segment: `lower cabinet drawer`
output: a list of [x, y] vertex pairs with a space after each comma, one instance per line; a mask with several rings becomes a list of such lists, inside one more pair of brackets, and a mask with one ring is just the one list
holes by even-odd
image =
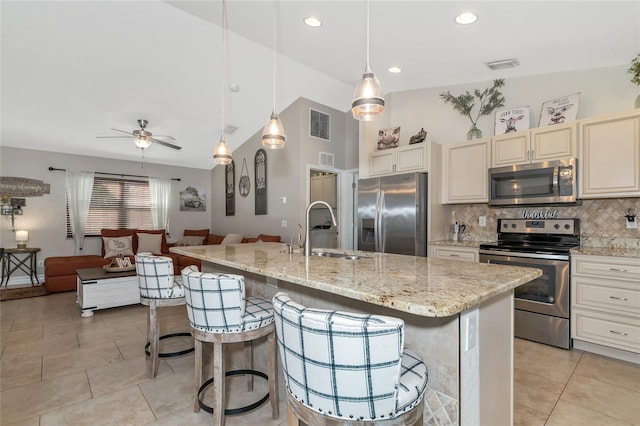
[[598, 308], [607, 309], [613, 312], [627, 313], [640, 316], [640, 283], [618, 280], [607, 280], [600, 278], [596, 278], [577, 276], [573, 276], [573, 306], [588, 308], [593, 307]]
[[640, 319], [618, 315], [612, 315], [578, 309], [573, 309], [572, 316], [572, 338], [585, 341], [604, 345], [636, 353], [640, 353]]
[[449, 248], [445, 247], [434, 247], [432, 251], [434, 258], [440, 259], [461, 260], [461, 261], [478, 262], [478, 250], [471, 249], [467, 250], [460, 249], [456, 248], [456, 249]]

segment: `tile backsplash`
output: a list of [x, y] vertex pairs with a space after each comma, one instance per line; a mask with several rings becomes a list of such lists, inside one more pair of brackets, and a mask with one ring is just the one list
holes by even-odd
[[[497, 239], [497, 218], [521, 218], [524, 210], [535, 211], [558, 210], [558, 218], [572, 218], [576, 217], [581, 219], [581, 238], [582, 246], [640, 248], [640, 229], [626, 229], [625, 211], [631, 208], [640, 213], [640, 198], [622, 198], [620, 199], [583, 200], [582, 204], [577, 206], [526, 207], [506, 208], [492, 208], [485, 204], [453, 205], [448, 206], [451, 219], [451, 223], [457, 222], [466, 225], [466, 230], [462, 235], [462, 240], [475, 240], [480, 241]], [[479, 227], [479, 216], [486, 216], [486, 227]]]

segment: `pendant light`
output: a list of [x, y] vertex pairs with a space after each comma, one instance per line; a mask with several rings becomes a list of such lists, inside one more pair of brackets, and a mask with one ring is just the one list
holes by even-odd
[[265, 148], [274, 149], [280, 149], [284, 148], [286, 141], [286, 136], [283, 125], [276, 112], [276, 49], [277, 19], [277, 1], [274, 1], [274, 22], [273, 45], [273, 109], [269, 120], [264, 127], [262, 135], [262, 143]]
[[215, 149], [213, 157], [216, 164], [225, 165], [231, 164], [232, 160], [231, 149], [226, 143], [224, 136], [224, 130], [225, 126], [224, 121], [226, 83], [227, 55], [227, 48], [226, 35], [227, 31], [226, 12], [226, 7], [225, 0], [222, 0], [222, 14], [223, 32], [222, 36], [223, 52], [222, 90], [221, 97], [222, 101], [221, 108], [221, 137]]
[[385, 103], [383, 98], [382, 89], [378, 80], [370, 68], [369, 60], [370, 42], [370, 28], [369, 5], [369, 0], [366, 1], [367, 11], [366, 28], [367, 32], [366, 39], [366, 67], [361, 80], [357, 83], [354, 93], [352, 104], [352, 113], [354, 118], [361, 121], [369, 121], [377, 119], [379, 115], [383, 112]]

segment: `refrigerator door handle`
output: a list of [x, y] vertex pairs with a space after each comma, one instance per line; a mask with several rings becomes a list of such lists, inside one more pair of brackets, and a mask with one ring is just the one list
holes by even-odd
[[378, 234], [379, 238], [379, 252], [384, 253], [385, 251], [384, 227], [384, 223], [383, 219], [384, 217], [385, 203], [385, 195], [384, 190], [380, 190], [380, 204], [378, 212], [378, 226], [379, 230]]
[[379, 227], [380, 213], [380, 193], [379, 190], [376, 194], [375, 214], [374, 217], [374, 250], [379, 253], [379, 239], [380, 231]]

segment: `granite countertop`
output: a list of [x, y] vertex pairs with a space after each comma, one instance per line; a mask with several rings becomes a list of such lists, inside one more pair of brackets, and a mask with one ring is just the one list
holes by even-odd
[[[283, 243], [256, 243], [248, 244], [172, 247], [169, 251], [228, 267], [289, 282], [405, 312], [427, 317], [443, 317], [452, 316], [541, 276], [539, 269], [465, 262], [462, 268], [460, 261], [358, 251], [346, 252], [366, 257], [354, 260], [315, 256], [305, 257], [301, 253], [288, 254]], [[324, 249], [323, 251], [344, 252]]]
[[633, 248], [619, 247], [582, 247], [570, 250], [570, 254], [585, 255], [604, 256], [621, 257], [640, 258], [640, 249]]
[[452, 240], [439, 240], [437, 241], [429, 241], [428, 245], [449, 246], [457, 247], [472, 248], [478, 248], [481, 244], [494, 242], [496, 241], [487, 241], [465, 240], [460, 240], [456, 242]]

